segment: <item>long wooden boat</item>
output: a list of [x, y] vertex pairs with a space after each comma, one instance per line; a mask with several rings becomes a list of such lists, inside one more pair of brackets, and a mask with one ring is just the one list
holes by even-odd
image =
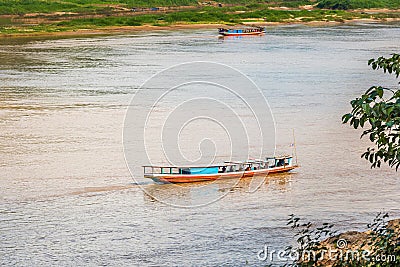
[[266, 31], [265, 28], [259, 27], [256, 27], [252, 28], [234, 29], [219, 28], [219, 34], [225, 36], [241, 36], [254, 35], [258, 35], [265, 34]]
[[263, 160], [251, 160], [244, 162], [226, 162], [223, 164], [203, 167], [199, 166], [144, 166], [144, 177], [152, 179], [156, 182], [167, 183], [185, 183], [211, 181], [219, 179], [237, 179], [256, 176], [265, 176], [269, 174], [288, 172], [298, 167], [298, 165], [294, 164], [292, 156], [283, 156], [279, 157], [270, 157]]

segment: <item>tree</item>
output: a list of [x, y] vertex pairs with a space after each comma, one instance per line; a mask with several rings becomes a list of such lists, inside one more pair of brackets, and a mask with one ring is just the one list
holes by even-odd
[[350, 2], [350, 0], [323, 0], [319, 2], [318, 1], [317, 7], [320, 8], [330, 9], [337, 10], [347, 10], [353, 8], [353, 7]]
[[[352, 111], [342, 117], [343, 123], [349, 123], [356, 129], [361, 128], [365, 129], [360, 137], [369, 136], [370, 142], [374, 143], [374, 147], [367, 148], [367, 151], [360, 156], [372, 162], [371, 168], [380, 167], [383, 162], [388, 164], [389, 166], [398, 170], [400, 166], [400, 88], [388, 88], [381, 86], [373, 86], [365, 92], [362, 96], [351, 101]], [[386, 73], [393, 74], [398, 78], [400, 74], [400, 54], [392, 54], [390, 58], [380, 57], [377, 59], [370, 59], [368, 63], [375, 70], [381, 69]]]

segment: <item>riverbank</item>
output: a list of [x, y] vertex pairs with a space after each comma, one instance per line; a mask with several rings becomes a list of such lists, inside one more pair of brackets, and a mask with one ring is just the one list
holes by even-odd
[[[361, 266], [370, 266], [374, 263], [379, 264], [380, 262], [384, 266], [398, 266], [400, 259], [398, 243], [400, 240], [400, 219], [393, 219], [386, 222], [384, 217], [378, 215], [372, 224], [369, 224], [369, 229], [363, 232], [355, 231], [348, 231], [323, 240], [320, 245], [320, 249], [313, 251], [320, 256], [315, 262], [319, 264], [318, 266]], [[309, 264], [312, 258], [304, 259]]]
[[[178, 24], [166, 25], [163, 26], [147, 24], [148, 25], [132, 26], [112, 26], [88, 28], [60, 31], [42, 31], [22, 30], [17, 32], [9, 33], [0, 32], [0, 38], [23, 37], [44, 36], [75, 36], [98, 35], [118, 34], [129, 33], [153, 31], [164, 31], [185, 30], [216, 29], [222, 27], [231, 27], [235, 25], [222, 24], [218, 23], [198, 24], [189, 24], [182, 23]], [[372, 23], [381, 23], [400, 22], [400, 18], [393, 18], [391, 19], [359, 19], [340, 21], [311, 21], [305, 22], [301, 21], [279, 22], [257, 23], [243, 23], [243, 25], [248, 25], [264, 27], [274, 26], [291, 25], [325, 26], [333, 26], [343, 24]]]
[[191, 29], [230, 27], [238, 25], [246, 25], [269, 26], [291, 24], [320, 25], [333, 25], [343, 23], [368, 22], [377, 23], [395, 21], [400, 21], [400, 9], [373, 9], [339, 10], [318, 9], [313, 6], [300, 6], [295, 8], [283, 7], [274, 7], [261, 5], [256, 7], [242, 6], [231, 6], [222, 8], [214, 7], [196, 7], [190, 6], [175, 8], [160, 9], [153, 11], [122, 11], [106, 13], [90, 13], [83, 14], [70, 12], [34, 13], [19, 15], [0, 15], [0, 37], [48, 35], [73, 35], [106, 34], [141, 31], [162, 30]]

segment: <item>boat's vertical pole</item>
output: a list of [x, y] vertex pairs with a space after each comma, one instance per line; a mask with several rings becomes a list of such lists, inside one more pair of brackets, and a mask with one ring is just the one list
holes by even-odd
[[295, 132], [293, 127], [292, 131], [293, 129], [292, 133], [293, 131], [293, 143], [294, 141], [293, 146], [293, 150], [296, 160], [296, 165], [298, 165], [298, 163], [297, 150], [296, 145]]

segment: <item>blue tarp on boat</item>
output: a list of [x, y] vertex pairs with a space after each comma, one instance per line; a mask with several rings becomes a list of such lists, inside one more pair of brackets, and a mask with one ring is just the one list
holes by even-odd
[[190, 173], [193, 174], [213, 174], [218, 173], [218, 167], [211, 167], [209, 168], [190, 168]]
[[218, 173], [218, 167], [210, 167], [208, 168], [200, 167], [198, 168], [192, 168], [182, 169], [182, 173], [185, 174], [192, 174], [196, 175], [201, 174], [214, 174]]

